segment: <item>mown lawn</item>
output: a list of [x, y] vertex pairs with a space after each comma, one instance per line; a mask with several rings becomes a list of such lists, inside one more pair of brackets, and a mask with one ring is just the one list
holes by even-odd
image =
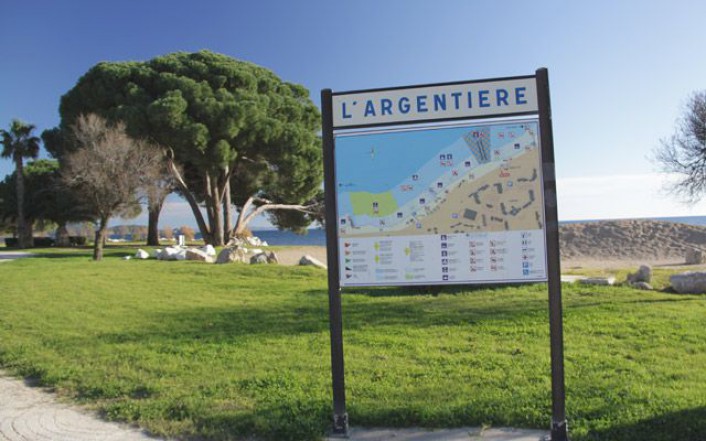
[[[329, 427], [331, 404], [326, 272], [317, 269], [269, 266], [209, 265], [192, 262], [124, 261], [119, 258], [135, 250], [108, 247], [106, 259], [98, 264], [89, 260], [90, 250], [61, 252], [0, 264], [0, 366], [17, 375], [34, 377], [60, 394], [99, 410], [106, 418], [137, 423], [155, 434], [213, 440], [243, 439], [249, 435], [271, 440], [317, 440]], [[550, 418], [549, 340], [545, 284], [491, 289], [447, 288], [432, 291], [399, 289], [361, 289], [345, 292], [343, 299], [348, 410], [353, 426], [443, 427], [492, 425], [548, 429]], [[605, 288], [564, 285], [567, 409], [572, 440], [706, 440], [706, 297], [639, 291], [625, 287]]]

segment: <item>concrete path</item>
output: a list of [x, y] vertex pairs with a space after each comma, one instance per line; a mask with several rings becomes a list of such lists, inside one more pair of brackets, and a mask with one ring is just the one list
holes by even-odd
[[20, 251], [6, 251], [2, 250], [4, 251], [0, 251], [0, 263], [20, 258], [32, 257], [32, 253]]
[[344, 440], [353, 441], [546, 441], [550, 439], [549, 433], [544, 431], [511, 429], [502, 428], [494, 429], [486, 429], [466, 427], [466, 428], [436, 430], [420, 429], [366, 429], [352, 428], [348, 438], [336, 437], [327, 438], [327, 441], [340, 441]]
[[39, 388], [29, 387], [22, 381], [10, 378], [0, 374], [0, 441], [137, 441], [156, 440], [139, 430], [123, 425], [102, 421], [96, 416], [78, 408], [57, 402], [54, 396]]

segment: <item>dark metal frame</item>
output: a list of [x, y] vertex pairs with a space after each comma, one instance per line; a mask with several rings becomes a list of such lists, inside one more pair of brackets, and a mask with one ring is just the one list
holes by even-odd
[[332, 93], [330, 89], [326, 89], [321, 92], [322, 118], [323, 122], [322, 129], [325, 176], [324, 180], [326, 221], [327, 262], [328, 268], [329, 308], [331, 351], [331, 361], [333, 392], [333, 433], [337, 435], [348, 435], [348, 416], [346, 411], [342, 323], [342, 308], [339, 263], [339, 243], [337, 235], [337, 213], [335, 163], [335, 154], [333, 132], [332, 101]]
[[[532, 76], [513, 77], [379, 89], [372, 89], [334, 93], [329, 89], [322, 90], [321, 95], [323, 130], [322, 130], [325, 176], [326, 231], [327, 245], [332, 382], [333, 390], [333, 435], [347, 436], [349, 427], [346, 409], [344, 370], [342, 308], [339, 263], [339, 249], [337, 215], [335, 155], [332, 99], [334, 95], [342, 95], [389, 90], [398, 90], [484, 82], [536, 78], [538, 111], [507, 114], [499, 116], [505, 118], [523, 115], [538, 115], [539, 119], [545, 211], [545, 231], [548, 285], [551, 356], [552, 402], [551, 441], [568, 441], [568, 431], [565, 408], [563, 337], [559, 242], [558, 236], [559, 230], [557, 206], [555, 168], [548, 72], [546, 68], [541, 68]], [[356, 126], [346, 126], [340, 130], [377, 126], [402, 125], [397, 122]], [[488, 119], [488, 116], [478, 117], [452, 118], [432, 120], [438, 122], [465, 119]], [[422, 124], [429, 121], [414, 120], [414, 124]]]
[[568, 441], [568, 431], [565, 408], [565, 391], [562, 312], [559, 234], [553, 137], [548, 72], [546, 68], [536, 70], [537, 93], [540, 128], [540, 140], [542, 152], [545, 213], [545, 230], [547, 257], [547, 267], [549, 302], [550, 340], [552, 388], [552, 408], [551, 441]]

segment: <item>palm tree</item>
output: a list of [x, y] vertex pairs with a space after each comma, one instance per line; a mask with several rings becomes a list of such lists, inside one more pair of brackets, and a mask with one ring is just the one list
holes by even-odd
[[24, 187], [23, 162], [24, 158], [37, 158], [40, 146], [40, 138], [36, 136], [31, 136], [36, 126], [25, 123], [15, 118], [11, 124], [9, 132], [0, 128], [0, 143], [4, 146], [0, 155], [4, 158], [11, 158], [15, 164], [16, 174], [17, 206], [17, 231], [20, 248], [26, 248], [32, 245], [32, 234], [31, 227], [28, 226], [24, 215]]

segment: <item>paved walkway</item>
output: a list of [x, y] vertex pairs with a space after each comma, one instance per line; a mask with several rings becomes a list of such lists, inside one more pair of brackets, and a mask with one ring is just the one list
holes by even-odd
[[20, 251], [0, 251], [0, 263], [20, 258], [32, 257], [32, 253]]
[[327, 441], [450, 441], [544, 441], [549, 440], [549, 433], [544, 431], [511, 429], [486, 429], [467, 427], [465, 428], [436, 430], [420, 429], [413, 428], [409, 429], [351, 429], [348, 438], [334, 437], [327, 438]]
[[137, 441], [156, 440], [140, 430], [119, 424], [102, 421], [96, 416], [78, 408], [57, 402], [54, 396], [39, 388], [29, 387], [23, 382], [0, 374], [0, 441]]

